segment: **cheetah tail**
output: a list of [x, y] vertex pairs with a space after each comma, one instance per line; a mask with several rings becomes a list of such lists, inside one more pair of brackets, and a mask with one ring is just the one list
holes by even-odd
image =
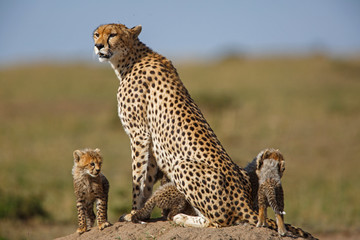
[[[285, 224], [286, 229], [288, 232], [289, 233], [297, 237], [301, 237], [307, 239], [317, 239], [309, 233], [305, 231], [300, 228], [295, 227], [289, 224]], [[275, 221], [271, 219], [266, 219], [267, 224], [270, 229], [277, 230], [277, 225]]]

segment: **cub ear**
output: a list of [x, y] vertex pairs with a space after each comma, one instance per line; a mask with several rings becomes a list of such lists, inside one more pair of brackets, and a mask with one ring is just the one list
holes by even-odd
[[268, 149], [266, 149], [262, 155], [261, 158], [261, 160], [267, 159], [270, 155], [270, 150]]
[[97, 147], [94, 151], [94, 152], [99, 153], [100, 153], [100, 149], [98, 148]]
[[143, 26], [139, 25], [137, 26], [136, 26], [130, 29], [130, 33], [131, 33], [133, 39], [136, 39], [139, 35], [142, 29], [142, 27]]
[[83, 154], [80, 150], [76, 150], [73, 152], [74, 162], [79, 162], [80, 159]]
[[280, 160], [279, 168], [280, 166], [280, 171], [283, 173], [285, 170], [285, 162], [283, 159], [281, 162]]
[[263, 163], [263, 159], [264, 161], [263, 157], [262, 157], [258, 159], [256, 163], [256, 169], [258, 170], [262, 167]]

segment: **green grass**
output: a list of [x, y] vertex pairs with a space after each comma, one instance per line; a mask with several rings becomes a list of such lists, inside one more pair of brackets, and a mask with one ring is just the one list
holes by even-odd
[[[360, 60], [340, 60], [314, 56], [301, 58], [241, 59], [231, 58], [205, 64], [181, 64], [177, 67], [181, 78], [231, 157], [241, 166], [245, 166], [261, 150], [267, 147], [279, 148], [284, 154], [287, 162], [283, 182], [285, 201], [286, 221], [309, 231], [323, 232], [332, 231], [354, 231], [360, 228], [360, 189], [357, 184], [359, 180], [360, 154]], [[72, 184], [71, 168], [73, 164], [72, 153], [75, 149], [88, 147], [101, 149], [104, 159], [103, 171], [110, 182], [109, 211], [110, 221], [114, 222], [121, 214], [131, 209], [131, 164], [129, 140], [122, 128], [117, 116], [116, 93], [118, 82], [110, 66], [78, 64], [68, 65], [39, 65], [15, 67], [0, 70], [0, 200], [14, 197], [26, 205], [34, 201], [47, 215], [44, 221], [51, 221], [52, 225], [70, 224], [75, 226], [63, 235], [76, 230], [76, 210]], [[10, 238], [11, 224], [3, 224], [0, 218], [0, 230], [2, 238]], [[19, 231], [18, 239], [27, 236]]]
[[42, 196], [32, 194], [28, 196], [23, 196], [16, 194], [4, 194], [2, 191], [0, 194], [0, 219], [6, 219], [4, 218], [12, 219], [16, 219], [27, 220], [36, 217], [48, 218], [49, 215], [43, 206], [43, 200]]

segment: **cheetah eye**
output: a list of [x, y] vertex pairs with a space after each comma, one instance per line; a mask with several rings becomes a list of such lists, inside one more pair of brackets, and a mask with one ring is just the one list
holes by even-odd
[[99, 33], [95, 33], [94, 35], [95, 37], [99, 37]]
[[115, 37], [117, 34], [115, 33], [111, 33], [109, 36], [109, 38]]
[[95, 163], [93, 162], [89, 164], [93, 167], [95, 166]]

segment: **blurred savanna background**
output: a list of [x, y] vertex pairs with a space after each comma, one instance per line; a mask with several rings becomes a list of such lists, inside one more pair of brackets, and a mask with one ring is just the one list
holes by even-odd
[[[279, 148], [286, 157], [286, 169], [283, 179], [285, 199], [286, 222], [299, 226], [317, 235], [333, 239], [360, 237], [360, 170], [360, 8], [357, 1], [300, 1], [280, 1], [275, 4], [264, 1], [241, 3], [230, 1], [226, 5], [211, 1], [188, 2], [165, 4], [160, 1], [122, 4], [111, 0], [112, 7], [106, 11], [94, 1], [78, 1], [69, 7], [70, 1], [1, 2], [0, 82], [0, 239], [51, 239], [75, 232], [77, 225], [75, 199], [73, 191], [71, 169], [73, 165], [72, 151], [83, 148], [100, 148], [104, 159], [103, 172], [110, 181], [109, 218], [112, 223], [131, 208], [131, 164], [129, 140], [122, 127], [117, 115], [116, 95], [118, 80], [109, 65], [98, 63], [92, 53], [92, 31], [100, 24], [114, 22], [123, 23], [131, 27], [142, 23], [144, 29], [139, 38], [154, 50], [173, 60], [181, 78], [232, 159], [240, 166], [244, 166], [255, 157], [260, 150], [269, 147]], [[158, 209], [153, 216], [159, 216]]]

